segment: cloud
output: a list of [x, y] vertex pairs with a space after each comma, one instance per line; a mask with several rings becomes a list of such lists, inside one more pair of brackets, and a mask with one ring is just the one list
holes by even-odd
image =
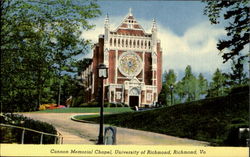
[[191, 28], [187, 29], [183, 36], [179, 36], [174, 33], [169, 29], [164, 28], [163, 26], [159, 26], [159, 39], [161, 39], [161, 43], [163, 50], [164, 55], [163, 56], [165, 62], [163, 64], [164, 70], [173, 69], [176, 71], [183, 71], [187, 65], [191, 65], [193, 72], [198, 73], [208, 73], [212, 74], [218, 68], [223, 69], [227, 69], [228, 65], [222, 63], [222, 58], [217, 49], [216, 46], [218, 39], [222, 36], [226, 34], [223, 28], [216, 28], [215, 26], [211, 26], [208, 22], [203, 22], [197, 25], [196, 25]]
[[[161, 45], [163, 52], [163, 71], [173, 69], [181, 75], [185, 69], [187, 65], [191, 65], [193, 72], [197, 74], [200, 73], [208, 73], [211, 75], [215, 72], [216, 68], [224, 69], [228, 69], [228, 64], [222, 64], [222, 58], [217, 49], [216, 46], [218, 39], [225, 35], [226, 33], [223, 28], [218, 28], [217, 26], [211, 25], [208, 21], [206, 22], [202, 22], [186, 30], [182, 36], [179, 36], [169, 28], [165, 26], [158, 24], [158, 37], [161, 41]], [[100, 18], [92, 22], [97, 26], [93, 30], [84, 32], [83, 37], [87, 39], [91, 39], [94, 43], [97, 42], [99, 35], [104, 33], [104, 18]], [[122, 21], [124, 17], [117, 16], [110, 18], [111, 30], [115, 30], [119, 25]], [[152, 22], [152, 20], [138, 19], [137, 20], [145, 30], [146, 32], [150, 33]]]
[[[96, 43], [98, 41], [98, 37], [100, 34], [104, 34], [104, 18], [98, 18], [98, 19], [90, 21], [90, 23], [94, 24], [95, 25], [96, 25], [92, 30], [86, 31], [83, 32], [82, 37], [86, 38], [84, 39], [89, 39], [93, 41], [93, 43]], [[110, 18], [110, 28], [111, 30], [115, 30], [120, 24], [122, 21], [124, 17], [112, 17], [112, 22]]]

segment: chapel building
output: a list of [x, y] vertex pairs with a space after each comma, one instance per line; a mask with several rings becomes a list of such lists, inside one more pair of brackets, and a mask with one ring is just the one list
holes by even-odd
[[110, 30], [109, 17], [106, 17], [104, 25], [104, 35], [100, 35], [98, 42], [94, 45], [93, 52], [93, 57], [87, 66], [83, 69], [82, 76], [85, 81], [85, 88], [87, 101], [96, 101], [98, 94], [98, 85], [97, 68], [100, 63], [104, 63], [108, 68], [108, 78], [104, 81], [105, 99], [106, 102], [115, 103], [123, 103], [132, 107], [136, 106], [141, 107], [149, 106], [150, 107], [154, 106], [158, 100], [158, 94], [160, 93], [162, 85], [162, 52], [160, 42], [157, 37], [157, 26], [155, 20], [153, 20], [151, 33], [146, 33], [145, 31], [132, 14], [130, 9], [128, 14], [121, 23], [115, 30]]

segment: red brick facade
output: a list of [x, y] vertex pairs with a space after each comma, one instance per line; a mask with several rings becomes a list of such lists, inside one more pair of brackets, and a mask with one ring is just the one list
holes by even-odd
[[83, 73], [91, 72], [92, 81], [90, 99], [87, 101], [96, 101], [98, 94], [98, 89], [100, 81], [98, 81], [97, 74], [97, 67], [101, 62], [107, 65], [109, 69], [109, 78], [104, 82], [105, 90], [105, 95], [106, 101], [114, 103], [123, 103], [132, 106], [137, 106], [142, 107], [146, 105], [151, 106], [155, 105], [162, 86], [162, 53], [160, 43], [157, 38], [157, 28], [154, 20], [151, 34], [145, 32], [131, 13], [129, 13], [115, 31], [111, 31], [109, 28], [109, 19], [105, 18], [104, 35], [100, 35], [98, 43], [94, 46], [92, 63], [89, 66], [88, 71], [84, 69]]

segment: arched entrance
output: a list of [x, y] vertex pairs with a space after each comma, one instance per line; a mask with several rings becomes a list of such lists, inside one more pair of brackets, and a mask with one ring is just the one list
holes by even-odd
[[132, 107], [139, 106], [139, 96], [130, 96], [129, 99], [129, 106]]
[[138, 106], [138, 108], [140, 104], [139, 103], [139, 99], [140, 93], [139, 89], [134, 87], [134, 88], [131, 89], [129, 93], [129, 106], [132, 107]]

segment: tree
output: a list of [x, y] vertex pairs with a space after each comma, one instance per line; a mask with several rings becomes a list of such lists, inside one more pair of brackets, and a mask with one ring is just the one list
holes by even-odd
[[[176, 82], [176, 78], [177, 78], [175, 73], [173, 69], [170, 69], [169, 71], [165, 73], [166, 75], [165, 74], [165, 79], [166, 83], [165, 81], [166, 86], [163, 88], [167, 91], [165, 91], [166, 95], [166, 105], [171, 104], [171, 100], [172, 98], [174, 103], [174, 93], [171, 92], [175, 92], [170, 90], [172, 90], [171, 87], [171, 86], [175, 86]], [[173, 94], [172, 97], [171, 99], [171, 94]]]
[[71, 63], [77, 62], [76, 61], [75, 56], [79, 55], [80, 54], [84, 54], [87, 46], [90, 42], [87, 40], [81, 39], [81, 32], [77, 25], [72, 26], [66, 22], [66, 26], [63, 27], [65, 28], [61, 28], [58, 30], [57, 26], [54, 26], [56, 31], [53, 31], [53, 36], [57, 39], [51, 43], [53, 46], [53, 51], [54, 53], [52, 59], [53, 57], [54, 62], [53, 67], [55, 70], [58, 77], [58, 95], [57, 104], [60, 105], [61, 89], [61, 84], [63, 72], [72, 72], [74, 71], [72, 66], [75, 65]]
[[181, 81], [182, 82], [181, 85], [182, 85], [184, 94], [186, 98], [186, 101], [192, 101], [197, 99], [197, 93], [198, 85], [196, 77], [193, 75], [191, 66], [189, 65], [188, 65], [185, 70], [185, 74]]
[[178, 99], [174, 102], [179, 103], [183, 103], [185, 98], [186, 93], [185, 93], [184, 89], [184, 85], [183, 81], [178, 81], [175, 87], [175, 91], [178, 96]]
[[227, 32], [227, 39], [221, 40], [217, 43], [217, 48], [221, 51], [225, 49], [229, 49], [231, 51], [229, 52], [224, 52], [223, 56], [222, 57], [224, 58], [224, 62], [227, 62], [230, 58], [231, 60], [235, 56], [247, 57], [246, 53], [245, 55], [240, 53], [244, 48], [244, 46], [248, 44], [249, 42], [249, 31], [250, 29], [248, 24], [249, 18], [249, 10], [248, 1], [246, 0], [230, 1], [219, 0], [217, 1], [205, 1], [207, 4], [204, 10], [204, 14], [208, 16], [211, 23], [214, 24], [218, 24], [220, 19], [219, 19], [222, 13], [225, 21], [228, 22], [228, 26], [224, 27]]
[[[4, 0], [0, 2], [0, 24], [1, 68], [1, 76], [6, 76], [1, 78], [1, 104], [2, 109], [9, 109], [13, 112], [15, 108], [22, 108], [22, 110], [30, 109], [32, 105], [34, 109], [44, 100], [43, 96], [48, 95], [43, 92], [46, 92], [55, 95], [54, 89], [49, 88], [55, 85], [57, 77], [67, 74], [66, 71], [72, 72], [71, 67], [71, 62], [74, 61], [74, 57], [81, 53], [85, 53], [89, 41], [79, 38], [82, 31], [94, 28], [87, 20], [101, 15], [98, 6], [94, 1], [88, 1], [52, 0], [36, 1], [22, 0], [18, 1], [12, 0]], [[51, 101], [54, 100], [51, 95]], [[37, 104], [35, 108], [33, 105]]]
[[167, 88], [168, 88], [166, 84], [163, 84], [162, 87], [161, 92], [159, 94], [158, 98], [158, 102], [160, 106], [166, 106], [167, 104]]
[[165, 80], [166, 80], [166, 84], [170, 86], [171, 84], [175, 84], [177, 76], [176, 75], [173, 69], [171, 69], [167, 72], [169, 73], [166, 73]]
[[[232, 69], [232, 73], [229, 74], [232, 80], [237, 79], [237, 84], [242, 83], [242, 80], [245, 76], [244, 70], [244, 66], [247, 62], [246, 59], [249, 54], [243, 51], [246, 46], [248, 45], [249, 41], [249, 29], [250, 31], [249, 22], [249, 5], [248, 0], [226, 1], [225, 0], [211, 1], [206, 0], [205, 3], [207, 4], [204, 10], [204, 14], [208, 16], [211, 23], [213, 24], [217, 24], [221, 22], [226, 22], [227, 26], [224, 27], [227, 32], [227, 38], [218, 41], [217, 47], [223, 54], [224, 63], [230, 60], [233, 62]], [[223, 19], [219, 18], [223, 15]]]
[[212, 82], [210, 83], [209, 92], [208, 90], [208, 95], [207, 97], [221, 96], [225, 94], [225, 88], [226, 80], [226, 76], [217, 68], [215, 72], [212, 77]]
[[245, 84], [247, 84], [247, 80], [248, 81], [246, 76], [246, 72], [244, 72], [244, 66], [241, 62], [243, 61], [240, 59], [236, 61], [234, 59], [231, 67], [231, 72], [227, 74], [225, 74], [228, 79], [227, 84], [231, 86], [235, 86]]
[[201, 96], [208, 94], [207, 93], [208, 87], [208, 82], [204, 77], [201, 72], [198, 77], [198, 81], [197, 79], [198, 83], [198, 89], [197, 94], [200, 100]]

